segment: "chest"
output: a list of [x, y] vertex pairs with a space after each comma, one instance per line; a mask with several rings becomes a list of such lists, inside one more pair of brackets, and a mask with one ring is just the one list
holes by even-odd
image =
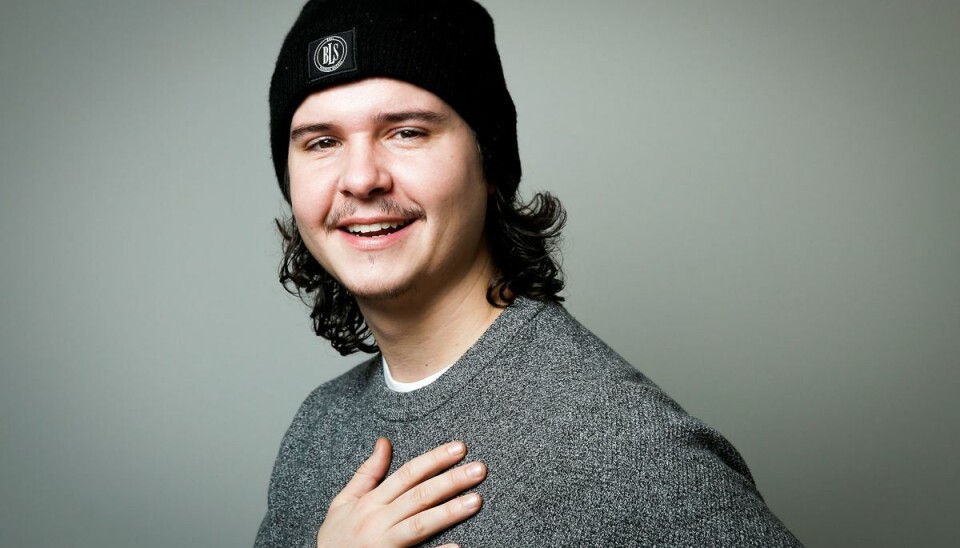
[[[489, 545], [491, 530], [501, 535], [511, 532], [543, 539], [543, 535], [570, 534], [571, 529], [596, 535], [594, 528], [608, 520], [600, 514], [617, 507], [619, 497], [606, 480], [609, 475], [596, 456], [598, 425], [575, 414], [571, 408], [557, 405], [538, 408], [504, 405], [502, 399], [500, 405], [454, 413], [436, 413], [414, 421], [389, 421], [370, 413], [359, 413], [345, 419], [318, 421], [302, 452], [304, 456], [289, 483], [299, 489], [298, 506], [311, 509], [310, 525], [318, 528], [332, 499], [346, 484], [363, 461], [367, 459], [378, 437], [387, 437], [393, 444], [393, 457], [389, 472], [393, 473], [403, 464], [436, 447], [453, 440], [463, 440], [469, 451], [463, 462], [483, 461], [489, 469], [485, 481], [472, 490], [484, 498], [484, 507], [478, 515], [448, 531], [443, 537], [460, 541], [474, 539], [478, 545]], [[509, 539], [511, 545], [523, 546], [520, 536]], [[595, 509], [588, 514], [583, 507]], [[505, 539], [498, 537], [497, 543], [502, 544]]]

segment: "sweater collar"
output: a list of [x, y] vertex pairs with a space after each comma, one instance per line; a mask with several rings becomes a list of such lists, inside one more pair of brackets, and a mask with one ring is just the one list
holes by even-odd
[[411, 392], [404, 393], [391, 391], [384, 381], [380, 354], [367, 362], [364, 376], [365, 384], [362, 391], [363, 406], [385, 419], [393, 421], [408, 421], [418, 419], [444, 404], [474, 378], [479, 375], [502, 354], [515, 352], [522, 343], [522, 337], [517, 336], [531, 319], [546, 305], [542, 302], [518, 296], [494, 321], [474, 344], [447, 371], [431, 384]]

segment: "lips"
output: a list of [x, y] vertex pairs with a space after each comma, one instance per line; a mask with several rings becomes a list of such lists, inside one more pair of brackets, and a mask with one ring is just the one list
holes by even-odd
[[341, 227], [341, 229], [351, 234], [356, 236], [374, 238], [372, 237], [385, 236], [397, 232], [410, 224], [414, 220], [396, 220], [391, 221], [368, 223], [363, 224], [359, 223], [351, 224]]

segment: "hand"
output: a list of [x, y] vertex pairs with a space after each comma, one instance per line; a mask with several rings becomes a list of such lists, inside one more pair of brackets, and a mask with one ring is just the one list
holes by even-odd
[[[332, 501], [324, 521], [317, 534], [318, 548], [350, 546], [371, 547], [404, 547], [414, 545], [470, 517], [480, 509], [481, 497], [476, 493], [447, 500], [484, 480], [486, 473], [486, 466], [477, 462], [447, 470], [466, 455], [466, 445], [457, 441], [440, 446], [409, 461], [383, 481], [384, 476], [389, 468], [392, 451], [390, 441], [381, 437], [376, 443], [373, 453], [360, 467], [345, 487]], [[451, 548], [457, 545], [446, 545], [440, 548]], [[467, 473], [476, 469], [476, 476]]]

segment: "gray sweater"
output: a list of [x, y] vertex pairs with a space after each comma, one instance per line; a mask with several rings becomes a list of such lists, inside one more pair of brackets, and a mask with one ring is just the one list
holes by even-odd
[[741, 456], [715, 431], [686, 413], [671, 399], [559, 306], [520, 298], [505, 311], [451, 369], [431, 384], [408, 394], [388, 390], [377, 356], [314, 390], [302, 404], [282, 442], [270, 483], [267, 512], [256, 539], [256, 547], [316, 547], [315, 537], [330, 502], [372, 451], [376, 438], [383, 435], [393, 441], [394, 455], [389, 474], [407, 461], [439, 445], [458, 438], [468, 446], [467, 461], [481, 460], [489, 467], [486, 480], [474, 489], [485, 501], [479, 513], [426, 542], [425, 547], [454, 541], [464, 548], [487, 547], [599, 546], [774, 547], [801, 546], [797, 540], [765, 505]]

